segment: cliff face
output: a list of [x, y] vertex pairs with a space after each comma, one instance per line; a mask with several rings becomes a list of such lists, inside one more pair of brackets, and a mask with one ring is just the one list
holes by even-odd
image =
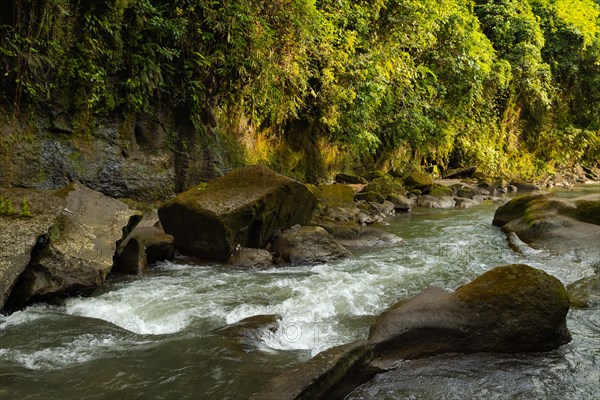
[[216, 178], [226, 166], [222, 158], [225, 146], [219, 144], [217, 139], [209, 135], [197, 133], [166, 113], [152, 117], [118, 116], [104, 119], [94, 128], [84, 133], [77, 132], [73, 121], [65, 117], [55, 120], [42, 118], [34, 123], [3, 122], [0, 126], [0, 186], [45, 189], [62, 187], [72, 181], [78, 181], [111, 197], [127, 197], [143, 200], [164, 199], [198, 182]]

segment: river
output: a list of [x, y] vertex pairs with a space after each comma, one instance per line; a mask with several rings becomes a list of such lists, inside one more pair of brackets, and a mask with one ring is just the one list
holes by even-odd
[[[108, 399], [246, 399], [271, 377], [303, 362], [323, 349], [366, 337], [371, 322], [385, 308], [432, 285], [452, 290], [495, 266], [520, 262], [546, 270], [567, 284], [593, 273], [600, 254], [554, 254], [544, 251], [524, 257], [512, 251], [500, 230], [490, 224], [496, 206], [490, 203], [467, 210], [418, 210], [391, 218], [385, 229], [405, 239], [398, 247], [355, 251], [353, 259], [322, 265], [245, 270], [217, 265], [197, 265], [180, 261], [159, 263], [145, 276], [112, 278], [90, 298], [70, 298], [56, 305], [37, 304], [0, 319], [0, 399]], [[589, 399], [600, 394], [600, 312], [596, 310], [570, 310], [567, 321], [574, 340], [556, 351], [540, 354], [499, 355], [495, 354], [448, 355], [406, 362], [395, 371], [380, 375], [350, 394], [347, 399], [492, 399], [496, 398]], [[242, 342], [219, 334], [218, 329], [249, 316], [276, 313], [282, 316], [280, 331]]]

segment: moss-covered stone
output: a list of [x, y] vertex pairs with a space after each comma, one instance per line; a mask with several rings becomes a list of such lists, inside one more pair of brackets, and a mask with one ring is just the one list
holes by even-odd
[[434, 183], [430, 189], [428, 195], [434, 197], [453, 196], [453, 192], [451, 188], [447, 186], [435, 183]]
[[600, 225], [600, 196], [588, 196], [588, 198], [585, 198], [575, 201], [576, 210], [572, 212], [573, 216], [580, 221], [597, 225]]
[[373, 191], [385, 196], [389, 194], [396, 195], [404, 195], [406, 192], [404, 187], [402, 181], [391, 177], [387, 175], [386, 176], [373, 179], [370, 183], [361, 190], [363, 192], [369, 192]]
[[354, 199], [355, 192], [353, 188], [344, 184], [331, 184], [329, 185], [324, 185], [314, 186], [314, 189], [310, 191], [317, 197], [319, 205], [323, 206], [352, 203]]
[[175, 245], [182, 253], [213, 260], [226, 261], [237, 246], [259, 248], [266, 246], [274, 232], [285, 229], [297, 224], [306, 224], [311, 218], [317, 203], [316, 197], [302, 184], [275, 172], [264, 166], [252, 166], [235, 170], [221, 178], [202, 186], [198, 186], [173, 198], [160, 207], [158, 213], [165, 232], [175, 237]]
[[363, 191], [360, 192], [355, 194], [354, 199], [354, 200], [359, 201], [363, 201], [379, 203], [383, 203], [385, 200], [384, 196], [377, 192], [373, 191], [361, 192]]
[[411, 189], [417, 189], [423, 191], [421, 192], [426, 192], [433, 185], [433, 181], [432, 177], [424, 173], [420, 172], [413, 172], [403, 177], [404, 186]]

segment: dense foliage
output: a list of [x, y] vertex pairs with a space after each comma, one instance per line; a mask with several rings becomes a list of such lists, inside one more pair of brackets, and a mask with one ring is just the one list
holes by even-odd
[[[420, 165], [435, 164], [443, 166], [475, 163], [491, 172], [506, 173], [517, 171], [533, 174], [560, 164], [600, 160], [600, 1], [594, 0], [222, 0], [12, 0], [3, 2], [0, 25], [0, 60], [6, 72], [0, 80], [0, 100], [17, 116], [50, 108], [60, 102], [86, 123], [111, 114], [152, 114], [158, 104], [167, 104], [190, 118], [199, 131], [216, 118], [224, 129], [233, 129], [240, 118], [250, 121], [255, 130], [282, 136], [293, 134], [330, 141], [381, 166], [404, 168], [409, 163]], [[307, 128], [299, 132], [289, 128], [300, 122]]]

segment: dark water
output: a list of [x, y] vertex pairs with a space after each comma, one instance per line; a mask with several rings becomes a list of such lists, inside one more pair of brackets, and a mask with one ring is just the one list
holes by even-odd
[[[468, 210], [420, 210], [393, 218], [386, 228], [406, 239], [396, 248], [357, 251], [353, 259], [331, 264], [258, 270], [237, 270], [221, 266], [162, 263], [146, 276], [114, 279], [90, 298], [71, 298], [61, 305], [37, 305], [0, 319], [0, 399], [246, 399], [269, 378], [304, 361], [324, 349], [365, 337], [375, 316], [391, 304], [432, 285], [454, 289], [495, 266], [522, 261], [550, 272], [566, 284], [591, 274], [600, 254], [554, 254], [544, 251], [526, 258], [511, 251], [503, 234], [491, 224], [495, 205], [487, 204]], [[349, 399], [530, 398], [591, 399], [600, 394], [600, 314], [597, 310], [571, 311], [567, 319], [574, 341], [552, 353], [520, 355], [449, 355], [407, 362], [395, 371], [380, 376], [352, 393]], [[215, 330], [251, 315], [281, 313], [283, 325], [277, 334], [263, 335], [258, 341], [242, 343], [218, 334]]]

